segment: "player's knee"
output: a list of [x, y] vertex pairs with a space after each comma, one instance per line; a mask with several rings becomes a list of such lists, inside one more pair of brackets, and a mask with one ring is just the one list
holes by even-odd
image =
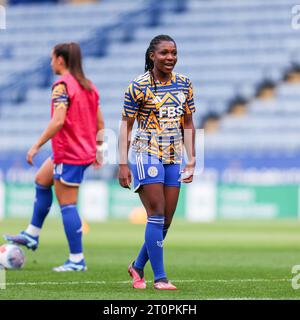
[[69, 192], [57, 192], [57, 189], [56, 191], [56, 195], [59, 205], [62, 206], [71, 205], [76, 204], [78, 199], [77, 196]]
[[164, 206], [158, 203], [154, 203], [150, 205], [147, 211], [148, 211], [148, 215], [151, 216], [164, 216]]
[[160, 214], [156, 212], [148, 212], [148, 218], [151, 217], [163, 217], [164, 219], [164, 215]]
[[48, 180], [44, 178], [46, 177], [42, 177], [44, 176], [38, 173], [35, 178], [35, 183], [41, 186], [46, 187], [50, 187], [52, 185], [50, 181], [46, 181]]
[[72, 199], [59, 198], [58, 201], [59, 205], [62, 206], [77, 206], [77, 204], [76, 200]]

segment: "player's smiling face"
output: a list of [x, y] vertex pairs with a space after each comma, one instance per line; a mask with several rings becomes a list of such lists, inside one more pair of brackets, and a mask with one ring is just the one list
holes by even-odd
[[177, 49], [175, 43], [172, 41], [161, 41], [160, 43], [156, 45], [155, 51], [150, 53], [150, 58], [153, 60], [154, 64], [154, 72], [157, 71], [164, 74], [168, 74], [172, 72], [177, 62]]

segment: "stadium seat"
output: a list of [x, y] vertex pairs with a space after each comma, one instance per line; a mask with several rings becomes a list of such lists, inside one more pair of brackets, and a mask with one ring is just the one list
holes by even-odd
[[[170, 9], [165, 11], [159, 25], [152, 27], [145, 25], [144, 16], [137, 16], [135, 22], [138, 26], [132, 30], [131, 41], [121, 41], [125, 31], [120, 27], [109, 32], [109, 45], [103, 57], [85, 55], [84, 64], [87, 76], [96, 84], [100, 92], [100, 100], [107, 128], [118, 131], [125, 90], [131, 80], [144, 72], [144, 55], [151, 38], [160, 33], [170, 34], [177, 41], [178, 51], [178, 62], [176, 70], [188, 76], [192, 80], [197, 111], [194, 122], [199, 125], [206, 116], [213, 112], [219, 115], [225, 114], [230, 100], [238, 94], [248, 98], [253, 97], [258, 83], [266, 78], [276, 81], [280, 80], [284, 70], [293, 61], [300, 62], [298, 33], [290, 27], [291, 14], [285, 7], [294, 5], [293, 0], [279, 0], [268, 2], [257, 0], [232, 1], [218, 0], [213, 2], [193, 0], [187, 0], [187, 9], [179, 14]], [[8, 20], [11, 25], [6, 31], [0, 34], [0, 40], [3, 45], [0, 64], [0, 85], [5, 84], [8, 78], [15, 77], [22, 72], [29, 72], [44, 59], [48, 59], [53, 44], [66, 41], [91, 41], [102, 27], [117, 23], [124, 13], [137, 9], [142, 9], [145, 3], [141, 1], [119, 0], [113, 1], [103, 0], [99, 3], [76, 6], [47, 4], [48, 5], [19, 5], [8, 9]], [[282, 84], [276, 89], [276, 97], [267, 101], [252, 99], [247, 106], [247, 113], [244, 118], [227, 116], [220, 120], [219, 131], [206, 135], [206, 152], [235, 152], [240, 149], [246, 152], [279, 149], [295, 151], [300, 148], [299, 138], [296, 131], [300, 123], [300, 85]], [[26, 149], [49, 118], [50, 89], [39, 85], [44, 80], [33, 74], [34, 80], [28, 92], [24, 92], [22, 103], [3, 103], [0, 110], [1, 150], [11, 149], [13, 144], [20, 149]], [[20, 124], [24, 118], [40, 124], [37, 125]], [[164, 6], [170, 6], [170, 2], [165, 2]], [[286, 133], [278, 135], [283, 129]]]

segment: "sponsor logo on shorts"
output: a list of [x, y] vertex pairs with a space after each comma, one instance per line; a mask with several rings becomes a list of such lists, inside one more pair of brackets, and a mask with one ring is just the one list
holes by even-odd
[[148, 168], [148, 175], [151, 177], [156, 177], [158, 174], [158, 169], [154, 166], [152, 166]]
[[55, 173], [59, 175], [61, 175], [63, 170], [63, 164], [57, 164], [55, 167]]

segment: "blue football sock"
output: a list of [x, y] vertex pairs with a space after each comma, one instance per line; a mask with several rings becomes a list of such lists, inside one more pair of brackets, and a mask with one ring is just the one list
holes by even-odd
[[61, 208], [62, 216], [64, 227], [65, 232], [68, 240], [69, 248], [71, 254], [77, 254], [82, 253], [82, 225], [81, 220], [78, 213], [76, 204], [71, 204], [69, 205], [62, 205]]
[[[146, 245], [145, 242], [144, 243], [138, 255], [138, 256], [134, 262], [134, 267], [139, 269], [143, 270], [146, 264], [149, 259], [149, 258]], [[170, 225], [164, 225], [163, 230], [163, 238], [164, 240], [166, 236]]]
[[135, 261], [134, 262], [134, 267], [139, 269], [143, 270], [149, 258], [148, 255], [147, 248], [145, 242], [144, 243]]
[[48, 213], [49, 213], [52, 203], [53, 197], [52, 192], [52, 188], [50, 187], [45, 187], [36, 183], [36, 196], [34, 204], [33, 214], [31, 222], [32, 225], [36, 227], [41, 228]]
[[148, 217], [148, 221], [146, 226], [145, 235], [145, 242], [149, 258], [154, 274], [154, 280], [162, 279], [167, 277], [164, 270], [163, 253], [163, 236], [164, 216], [151, 216], [153, 217]]

